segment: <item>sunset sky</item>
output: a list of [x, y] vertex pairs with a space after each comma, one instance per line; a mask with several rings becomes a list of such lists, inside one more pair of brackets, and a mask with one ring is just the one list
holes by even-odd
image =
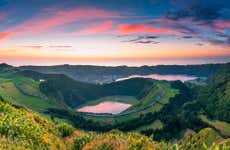
[[230, 62], [230, 0], [123, 0], [20, 0], [0, 0], [0, 62], [4, 62], [13, 65], [41, 65], [74, 64], [111, 65], [115, 66], [122, 65], [138, 66], [143, 65], [170, 64], [188, 64], [209, 63]]

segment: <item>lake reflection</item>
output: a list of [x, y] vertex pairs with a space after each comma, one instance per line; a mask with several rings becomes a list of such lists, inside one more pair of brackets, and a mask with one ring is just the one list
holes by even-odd
[[111, 101], [105, 101], [103, 102], [102, 102], [96, 105], [92, 106], [86, 106], [79, 109], [76, 111], [82, 112], [99, 113], [104, 113], [117, 114], [125, 110], [130, 107], [132, 106], [129, 104], [119, 102]]
[[115, 81], [120, 81], [132, 78], [149, 78], [159, 80], [174, 81], [179, 80], [183, 82], [191, 80], [197, 79], [197, 77], [184, 75], [163, 75], [155, 74], [152, 74], [148, 75], [132, 75], [124, 78], [120, 78]]

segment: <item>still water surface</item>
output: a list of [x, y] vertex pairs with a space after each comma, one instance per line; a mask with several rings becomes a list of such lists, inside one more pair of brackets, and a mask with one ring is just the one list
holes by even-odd
[[125, 110], [130, 107], [131, 107], [131, 104], [124, 103], [112, 101], [105, 101], [103, 102], [96, 104], [98, 105], [89, 106], [85, 106], [77, 110], [78, 112], [82, 112], [97, 113], [102, 113], [117, 114]]
[[124, 78], [120, 78], [115, 81], [120, 81], [132, 78], [149, 78], [157, 80], [160, 80], [173, 81], [179, 80], [183, 82], [191, 80], [197, 79], [197, 77], [184, 75], [163, 75], [155, 74], [152, 74], [148, 75], [132, 75]]

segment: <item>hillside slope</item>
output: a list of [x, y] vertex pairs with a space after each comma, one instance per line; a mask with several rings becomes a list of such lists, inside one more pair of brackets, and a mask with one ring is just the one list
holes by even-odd
[[205, 129], [194, 135], [187, 136], [181, 140], [177, 143], [165, 143], [163, 142], [159, 143], [154, 141], [150, 138], [137, 133], [125, 133], [115, 130], [105, 133], [84, 132], [84, 131], [77, 130], [65, 123], [59, 122], [53, 122], [25, 108], [16, 108], [8, 104], [1, 100], [0, 103], [0, 135], [1, 133], [0, 142], [0, 149], [10, 149], [14, 150], [23, 149], [39, 149], [41, 150], [46, 149], [57, 150], [55, 149], [70, 150], [82, 150], [96, 150], [100, 149], [107, 150], [131, 150], [136, 149], [140, 150], [144, 149], [155, 150], [174, 149], [177, 147], [180, 149], [197, 149], [195, 148], [203, 149], [207, 149], [204, 147], [221, 147], [225, 150], [227, 150], [229, 146], [229, 140], [227, 140], [222, 137], [217, 133], [211, 129]]
[[202, 107], [207, 114], [207, 115], [213, 119], [214, 119], [230, 122], [230, 77], [230, 65], [224, 67], [219, 71], [214, 74], [211, 80], [209, 85], [199, 90], [198, 103], [200, 103]]
[[132, 67], [122, 66], [112, 67], [100, 66], [78, 65], [68, 65], [46, 66], [22, 66], [18, 68], [21, 70], [30, 70], [42, 73], [51, 74], [64, 74], [76, 80], [93, 83], [99, 83], [103, 82], [104, 83], [111, 82], [118, 78], [125, 77], [134, 74], [146, 75], [147, 74], [183, 74], [196, 76], [203, 77], [208, 77], [215, 72], [221, 67], [227, 65], [225, 64], [206, 64], [202, 65], [164, 65], [150, 66]]

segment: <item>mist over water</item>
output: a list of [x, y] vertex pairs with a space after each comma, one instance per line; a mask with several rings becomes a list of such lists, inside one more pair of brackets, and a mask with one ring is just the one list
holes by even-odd
[[198, 78], [196, 77], [184, 75], [163, 75], [155, 74], [151, 74], [149, 75], [132, 75], [124, 78], [120, 78], [115, 81], [120, 81], [132, 78], [149, 78], [157, 80], [160, 80], [173, 81], [179, 80], [183, 82], [196, 79]]
[[0, 62], [8, 63], [8, 64], [16, 66], [27, 65], [33, 65], [37, 66], [46, 65], [44, 66], [53, 65], [69, 64], [74, 65], [89, 65], [110, 66], [118, 66], [122, 65], [131, 66], [135, 66], [150, 65], [148, 66], [155, 65], [173, 65], [175, 64], [180, 65], [197, 64], [218, 63], [225, 63], [230, 61], [230, 56], [224, 56], [206, 57], [186, 58], [134, 58], [84, 58], [54, 58], [50, 59], [44, 58], [24, 58], [26, 57], [18, 58], [1, 58], [1, 55], [0, 58]]

